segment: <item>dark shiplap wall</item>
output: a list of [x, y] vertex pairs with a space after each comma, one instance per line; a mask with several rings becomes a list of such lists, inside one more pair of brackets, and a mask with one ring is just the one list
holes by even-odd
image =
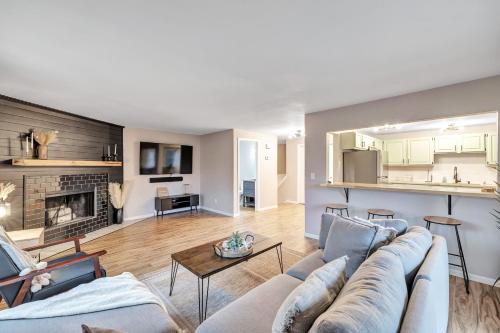
[[103, 146], [118, 144], [118, 158], [122, 161], [123, 127], [81, 117], [75, 115], [17, 101], [0, 95], [0, 182], [13, 182], [16, 186], [16, 191], [9, 196], [8, 201], [12, 206], [12, 215], [0, 221], [8, 230], [22, 229], [23, 223], [23, 176], [76, 174], [109, 172], [110, 181], [123, 181], [123, 168], [119, 167], [93, 168], [75, 168], [71, 167], [57, 168], [40, 167], [36, 168], [18, 167], [10, 165], [12, 158], [25, 158], [25, 135], [34, 129], [43, 130], [59, 130], [57, 142], [49, 145], [49, 159], [86, 160], [100, 160]]

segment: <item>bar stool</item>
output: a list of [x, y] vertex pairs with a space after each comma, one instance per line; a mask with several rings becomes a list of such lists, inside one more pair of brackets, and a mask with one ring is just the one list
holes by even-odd
[[325, 211], [326, 213], [330, 209], [332, 213], [336, 213], [334, 212], [337, 211], [339, 212], [339, 215], [344, 216], [343, 213], [345, 211], [347, 215], [347, 217], [349, 217], [348, 206], [345, 204], [336, 203], [332, 203], [332, 204], [327, 205]]
[[450, 226], [454, 227], [458, 244], [459, 254], [447, 253], [452, 256], [459, 257], [461, 262], [460, 265], [452, 263], [448, 263], [453, 266], [461, 267], [464, 279], [464, 282], [467, 294], [469, 294], [469, 278], [463, 251], [459, 234], [458, 228], [462, 223], [462, 221], [453, 218], [436, 216], [426, 216], [422, 219], [427, 222], [426, 227], [429, 231], [431, 223], [442, 225]]
[[374, 218], [377, 216], [379, 217], [394, 218], [394, 214], [395, 215], [394, 211], [387, 209], [373, 209], [373, 208], [367, 210], [368, 214], [368, 219], [370, 219], [370, 215], [373, 219]]

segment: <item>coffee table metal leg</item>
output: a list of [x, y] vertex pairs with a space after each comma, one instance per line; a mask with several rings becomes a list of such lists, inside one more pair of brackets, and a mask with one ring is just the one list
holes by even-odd
[[177, 261], [173, 260], [172, 261], [171, 277], [170, 284], [170, 289], [169, 296], [171, 296], [173, 291], [174, 286], [176, 277], [179, 264]]
[[198, 293], [199, 313], [199, 322], [200, 324], [206, 319], [208, 302], [209, 285], [210, 281], [210, 277], [208, 277], [206, 283], [206, 291], [205, 288], [205, 280], [202, 278], [198, 278]]
[[283, 273], [283, 263], [282, 252], [281, 245], [280, 245], [276, 247], [276, 250], [279, 262], [281, 273]]

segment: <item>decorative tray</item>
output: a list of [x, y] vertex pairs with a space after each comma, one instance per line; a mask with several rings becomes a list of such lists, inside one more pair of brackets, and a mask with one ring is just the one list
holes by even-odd
[[228, 240], [221, 241], [213, 245], [214, 251], [216, 255], [222, 258], [239, 258], [244, 257], [249, 255], [253, 252], [253, 248], [254, 236], [249, 234], [247, 234], [243, 240], [241, 246], [235, 249], [233, 248], [229, 248], [228, 244]]

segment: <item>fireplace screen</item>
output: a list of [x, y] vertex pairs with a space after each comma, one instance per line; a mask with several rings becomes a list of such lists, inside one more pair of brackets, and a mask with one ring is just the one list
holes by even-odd
[[60, 193], [46, 196], [45, 203], [45, 227], [49, 227], [89, 218], [95, 217], [96, 208], [96, 204], [95, 200], [96, 196], [95, 190], [87, 192], [69, 193]]

